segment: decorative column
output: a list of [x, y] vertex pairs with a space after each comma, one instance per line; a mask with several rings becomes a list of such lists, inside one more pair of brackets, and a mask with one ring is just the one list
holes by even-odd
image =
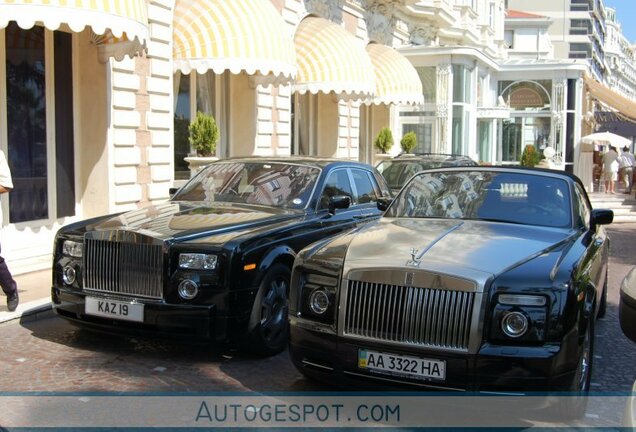
[[452, 85], [450, 84], [451, 64], [440, 64], [437, 66], [436, 99], [436, 126], [438, 139], [433, 144], [432, 151], [444, 153], [449, 152], [450, 144], [449, 140], [451, 132], [451, 125], [449, 121], [449, 106], [451, 102], [452, 90]]
[[567, 81], [563, 79], [558, 81], [554, 79], [552, 94], [552, 107], [551, 138], [550, 143], [553, 147], [557, 155], [563, 158], [564, 145], [563, 126], [565, 122], [565, 112], [567, 92]]

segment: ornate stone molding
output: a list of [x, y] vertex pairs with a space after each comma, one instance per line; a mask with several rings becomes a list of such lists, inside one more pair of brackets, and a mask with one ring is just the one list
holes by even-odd
[[567, 81], [563, 80], [555, 81], [553, 85], [552, 105], [552, 109], [557, 112], [561, 111], [565, 108], [566, 104], [565, 95], [565, 91], [567, 87]]
[[452, 69], [452, 65], [448, 63], [443, 63], [445, 64], [439, 64], [436, 69], [438, 80], [442, 77], [448, 77], [451, 73]]
[[385, 1], [379, 0], [365, 0], [363, 6], [365, 10], [365, 20], [367, 28], [367, 32], [371, 40], [391, 46], [393, 33], [397, 20], [395, 15], [396, 7], [396, 2], [392, 0]]
[[409, 42], [414, 45], [433, 46], [439, 45], [438, 28], [432, 25], [422, 26], [424, 25], [417, 24], [413, 25], [409, 25]]
[[447, 104], [437, 104], [436, 107], [436, 116], [440, 118], [447, 118], [448, 116], [448, 108]]
[[308, 13], [314, 14], [321, 17], [331, 21], [338, 21], [342, 16], [341, 0], [304, 0], [305, 9], [306, 9]]
[[436, 104], [437, 115], [444, 118], [448, 116], [448, 107], [449, 101], [448, 99], [449, 83], [452, 68], [451, 64], [444, 63], [437, 65], [436, 72]]
[[554, 111], [552, 113], [552, 121], [553, 121], [555, 126], [557, 127], [563, 124], [563, 114], [562, 112]]

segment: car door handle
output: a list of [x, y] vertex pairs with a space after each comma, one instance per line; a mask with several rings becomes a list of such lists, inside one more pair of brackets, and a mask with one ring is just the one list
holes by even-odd
[[356, 215], [353, 217], [357, 219], [362, 219], [372, 217], [374, 216], [374, 213], [366, 213], [362, 214]]

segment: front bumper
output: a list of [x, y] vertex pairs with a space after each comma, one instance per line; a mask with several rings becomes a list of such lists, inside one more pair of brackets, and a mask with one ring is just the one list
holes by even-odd
[[[226, 320], [219, 316], [215, 306], [211, 305], [204, 306], [167, 304], [160, 300], [135, 299], [136, 302], [144, 304], [143, 322], [134, 322], [113, 318], [90, 315], [86, 314], [85, 307], [86, 293], [61, 289], [56, 287], [52, 287], [52, 301], [53, 309], [59, 316], [85, 328], [112, 333], [177, 339], [190, 341], [207, 342], [221, 341], [225, 338]], [[114, 297], [100, 295], [99, 298], [123, 301], [132, 301], [132, 298]]]
[[[446, 391], [460, 391], [506, 393], [517, 393], [559, 391], [570, 391], [576, 369], [576, 360], [570, 355], [577, 347], [564, 344], [577, 344], [578, 339], [573, 332], [563, 343], [533, 347], [514, 347], [483, 344], [478, 354], [453, 353], [428, 349], [390, 346], [379, 342], [349, 340], [300, 322], [295, 318], [291, 318], [290, 356], [296, 367], [305, 375], [339, 386], [374, 389], [430, 389]], [[446, 377], [443, 381], [418, 379], [371, 372], [358, 367], [358, 353], [361, 348], [386, 353], [446, 361]]]

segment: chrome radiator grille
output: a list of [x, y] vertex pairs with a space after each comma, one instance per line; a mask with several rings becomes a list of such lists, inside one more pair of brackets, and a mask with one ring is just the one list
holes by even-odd
[[162, 298], [163, 275], [163, 257], [161, 245], [139, 244], [90, 239], [85, 239], [84, 248], [84, 288], [90, 290], [132, 296], [150, 298]]
[[389, 341], [444, 348], [467, 350], [469, 342], [470, 326], [475, 293], [468, 292], [373, 283], [349, 280], [344, 326], [344, 334], [383, 341]]

